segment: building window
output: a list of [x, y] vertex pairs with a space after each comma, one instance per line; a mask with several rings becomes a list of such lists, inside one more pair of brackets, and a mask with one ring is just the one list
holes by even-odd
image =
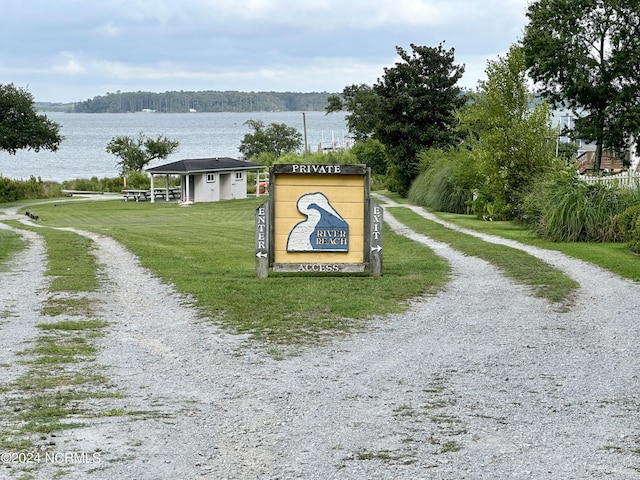
[[206, 182], [209, 183], [215, 183], [216, 179], [216, 174], [214, 173], [207, 173], [206, 176]]
[[237, 172], [235, 172], [235, 179], [238, 180], [242, 180], [243, 178], [243, 172], [239, 171]]

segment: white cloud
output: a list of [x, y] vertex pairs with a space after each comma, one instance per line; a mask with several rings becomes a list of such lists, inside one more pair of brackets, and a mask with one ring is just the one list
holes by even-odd
[[68, 75], [73, 75], [84, 74], [88, 72], [78, 59], [72, 54], [64, 51], [61, 55], [61, 62], [55, 64], [48, 72], [52, 73]]
[[108, 37], [116, 37], [123, 33], [123, 28], [110, 22], [99, 26], [93, 29], [93, 32], [99, 36]]
[[45, 101], [65, 99], [76, 100], [79, 91], [94, 92], [88, 97], [105, 93], [105, 85], [112, 91], [181, 89], [188, 90], [221, 89], [256, 90], [341, 91], [345, 86], [355, 83], [373, 84], [383, 73], [383, 68], [397, 62], [396, 45], [409, 49], [409, 44], [435, 46], [445, 39], [445, 48], [455, 48], [456, 62], [466, 64], [463, 86], [474, 89], [478, 79], [484, 76], [486, 61], [506, 52], [519, 36], [525, 23], [526, 0], [259, 0], [59, 0], [30, 2], [11, 2], [10, 15], [0, 15], [0, 42], [11, 45], [11, 49], [0, 50], [0, 83], [12, 82], [31, 86], [38, 99]]

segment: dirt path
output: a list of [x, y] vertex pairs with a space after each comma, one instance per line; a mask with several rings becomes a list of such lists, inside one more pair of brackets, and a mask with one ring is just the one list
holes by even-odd
[[[455, 276], [442, 294], [417, 301], [407, 313], [371, 320], [370, 329], [278, 361], [248, 343], [245, 337], [229, 335], [198, 315], [188, 301], [141, 267], [133, 255], [110, 238], [83, 232], [97, 244], [96, 253], [105, 270], [100, 317], [111, 322], [97, 361], [123, 398], [94, 401], [96, 410], [120, 409], [132, 414], [91, 419], [88, 427], [59, 433], [58, 445], [68, 451], [101, 451], [100, 464], [63, 465], [65, 478], [128, 479], [452, 479], [639, 479], [640, 401], [637, 354], [639, 286], [554, 252], [537, 252], [582, 282], [575, 308], [563, 314], [500, 275], [492, 266], [403, 228], [387, 211], [384, 218], [395, 230], [431, 247], [450, 262]], [[10, 313], [0, 324], [3, 339], [11, 334], [11, 325], [29, 315], [37, 306], [25, 304], [2, 307]], [[0, 291], [13, 289], [9, 277], [0, 275]], [[32, 472], [35, 478], [49, 478], [55, 467]], [[0, 478], [9, 471], [0, 468]]]

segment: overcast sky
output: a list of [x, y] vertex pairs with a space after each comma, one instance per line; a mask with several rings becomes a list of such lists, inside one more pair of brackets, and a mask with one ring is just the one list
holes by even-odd
[[0, 0], [0, 84], [13, 83], [30, 91], [37, 101], [71, 102], [118, 91], [216, 90], [309, 92], [314, 91], [341, 92], [345, 86], [363, 83], [371, 85], [383, 74], [383, 68], [394, 64], [399, 59], [394, 48], [399, 45], [410, 52], [410, 44], [436, 47], [443, 40], [446, 48], [455, 48], [456, 63], [465, 64], [466, 72], [459, 85], [475, 89], [478, 79], [483, 78], [487, 60], [494, 60], [522, 37], [528, 0]]

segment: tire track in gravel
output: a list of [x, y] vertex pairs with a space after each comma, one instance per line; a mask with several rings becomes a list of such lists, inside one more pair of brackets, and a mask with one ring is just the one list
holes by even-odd
[[[640, 369], [635, 359], [640, 331], [637, 312], [640, 305], [640, 286], [593, 265], [553, 252], [458, 228], [440, 220], [418, 207], [408, 206], [417, 213], [462, 232], [529, 252], [566, 272], [581, 283], [576, 304], [569, 312], [553, 312], [545, 302], [533, 306], [516, 294], [517, 288], [502, 293], [491, 291], [493, 281], [471, 281], [459, 299], [469, 298], [469, 288], [486, 288], [482, 298], [474, 298], [472, 311], [468, 312], [470, 320], [476, 317], [486, 329], [467, 343], [473, 354], [460, 359], [458, 367], [463, 366], [455, 391], [466, 393], [469, 425], [476, 425], [474, 440], [468, 444], [467, 458], [484, 451], [476, 463], [467, 466], [464, 476], [458, 469], [450, 470], [451, 478], [570, 478], [640, 478], [637, 451], [640, 438], [640, 391], [638, 384]], [[438, 249], [438, 244], [409, 230], [385, 211], [385, 219], [395, 231]], [[469, 276], [469, 258], [456, 259], [444, 254], [461, 275]], [[478, 353], [489, 347], [504, 350], [489, 360]], [[477, 425], [480, 418], [487, 420], [488, 425]], [[493, 423], [495, 434], [485, 428]], [[499, 469], [503, 462], [508, 468]], [[466, 321], [462, 328], [471, 326]], [[473, 381], [463, 379], [470, 375]]]
[[48, 283], [44, 276], [46, 257], [44, 242], [41, 237], [30, 231], [12, 228], [0, 222], [0, 228], [12, 231], [21, 236], [26, 243], [26, 247], [15, 257], [8, 262], [6, 271], [0, 271], [0, 385], [6, 386], [17, 379], [28, 370], [28, 366], [18, 362], [16, 355], [26, 347], [26, 343], [38, 337], [39, 333], [36, 325], [42, 322], [40, 311], [45, 300]]

